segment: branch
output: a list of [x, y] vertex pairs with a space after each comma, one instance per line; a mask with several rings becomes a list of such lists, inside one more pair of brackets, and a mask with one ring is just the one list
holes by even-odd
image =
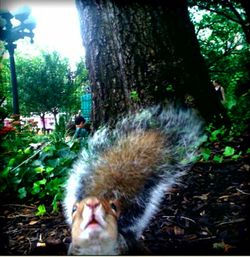
[[199, 33], [201, 30], [208, 28], [211, 28], [212, 30], [214, 23], [212, 22], [206, 25], [200, 26], [199, 26], [196, 32], [197, 37]]
[[214, 9], [212, 9], [206, 6], [197, 4], [198, 7], [202, 9], [207, 10], [214, 13], [218, 14], [225, 17], [230, 20], [234, 22], [238, 23], [242, 25], [241, 21], [242, 19], [243, 18], [239, 19], [241, 20], [235, 19], [229, 15], [224, 12], [219, 11]]
[[216, 227], [226, 225], [230, 225], [231, 224], [244, 222], [246, 220], [243, 218], [238, 218], [240, 219], [232, 220], [227, 222], [223, 222], [215, 225]]
[[225, 0], [227, 4], [227, 5], [237, 18], [238, 19], [240, 24], [243, 26], [245, 26], [245, 22], [246, 23], [239, 13], [230, 1], [226, 0]]
[[50, 144], [52, 142], [48, 142], [42, 146], [41, 149], [40, 149], [27, 159], [25, 160], [20, 164], [14, 168], [9, 171], [12, 172], [18, 168], [25, 164], [32, 159], [43, 150], [46, 146]]
[[4, 95], [0, 101], [0, 107], [4, 101], [5, 101], [6, 97]]
[[207, 63], [208, 68], [209, 68], [213, 65], [211, 64], [214, 64], [225, 57], [233, 53], [231, 52], [234, 50], [235, 50], [238, 45], [238, 42], [240, 41], [236, 42], [231, 48], [226, 49], [223, 55], [219, 56], [215, 59], [214, 58], [213, 62]]
[[[229, 0], [226, 0], [226, 2], [228, 6], [230, 9], [239, 20], [239, 23], [242, 27], [242, 29], [245, 34], [246, 39], [249, 44], [250, 42], [250, 29], [247, 19], [247, 13], [246, 16], [246, 20], [244, 20], [236, 9]], [[245, 11], [246, 13], [246, 10]]]

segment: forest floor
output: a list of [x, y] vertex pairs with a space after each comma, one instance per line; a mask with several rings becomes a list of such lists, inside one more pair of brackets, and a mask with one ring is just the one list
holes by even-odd
[[[226, 160], [222, 163], [208, 162], [199, 162], [195, 164], [190, 172], [184, 178], [182, 183], [167, 193], [162, 207], [140, 240], [147, 249], [146, 254], [159, 255], [250, 255], [249, 203], [250, 189], [250, 156], [246, 155], [236, 161]], [[0, 255], [66, 255], [68, 245], [70, 241], [70, 232], [61, 211], [56, 215], [40, 217], [35, 216], [36, 206], [40, 203], [29, 204], [11, 203], [1, 197], [2, 206], [0, 212]], [[234, 143], [240, 144], [242, 139]]]

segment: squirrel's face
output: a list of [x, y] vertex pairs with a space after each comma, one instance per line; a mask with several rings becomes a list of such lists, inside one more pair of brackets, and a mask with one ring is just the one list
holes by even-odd
[[75, 204], [72, 211], [72, 243], [70, 249], [70, 254], [80, 255], [93, 254], [101, 254], [103, 255], [108, 254], [112, 254], [112, 252], [105, 252], [108, 250], [113, 251], [117, 243], [118, 234], [117, 223], [117, 219], [119, 215], [119, 206], [118, 202], [113, 201], [101, 200], [95, 197], [88, 197], [80, 202]]

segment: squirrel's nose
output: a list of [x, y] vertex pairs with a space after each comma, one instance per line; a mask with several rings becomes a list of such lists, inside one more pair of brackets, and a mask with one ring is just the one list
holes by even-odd
[[100, 204], [100, 202], [97, 198], [93, 197], [94, 198], [88, 198], [86, 201], [86, 206], [87, 206], [92, 209], [96, 209]]

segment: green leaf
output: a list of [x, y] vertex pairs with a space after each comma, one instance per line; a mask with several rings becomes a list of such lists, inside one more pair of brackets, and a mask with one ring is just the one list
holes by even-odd
[[52, 179], [49, 183], [46, 184], [46, 189], [54, 194], [54, 192], [58, 192], [59, 189], [60, 191], [60, 187], [63, 183], [63, 179], [61, 178], [56, 178]]
[[5, 191], [7, 187], [7, 183], [1, 183], [0, 186], [0, 192], [4, 192]]
[[43, 150], [45, 152], [52, 152], [56, 150], [56, 149], [55, 145], [50, 145], [46, 146]]
[[9, 167], [8, 167], [4, 168], [4, 170], [0, 173], [0, 177], [4, 178], [8, 177], [9, 171], [12, 169]]
[[52, 202], [53, 212], [54, 213], [58, 213], [59, 209], [58, 202], [62, 200], [63, 195], [62, 192], [59, 192], [56, 194], [55, 195]]
[[201, 155], [205, 161], [209, 160], [209, 159], [211, 155], [211, 150], [207, 148], [203, 149], [203, 151], [201, 153]]
[[35, 160], [32, 162], [32, 166], [42, 166], [42, 161], [40, 160]]
[[47, 163], [49, 166], [55, 168], [60, 165], [60, 161], [59, 158], [55, 158], [57, 159], [48, 160]]
[[40, 193], [41, 189], [41, 185], [45, 185], [47, 181], [45, 178], [44, 179], [37, 181], [33, 183], [33, 187], [31, 193], [34, 195]]
[[33, 187], [31, 191], [31, 194], [35, 195], [39, 193], [41, 189], [40, 185], [35, 183], [34, 182]]
[[217, 130], [216, 130], [211, 133], [210, 140], [211, 141], [213, 142], [218, 140], [218, 137], [217, 137], [221, 132], [221, 130], [219, 129]]
[[9, 182], [15, 185], [17, 185], [21, 183], [22, 179], [14, 176], [15, 177], [9, 177]]
[[25, 154], [30, 154], [32, 152], [30, 148], [31, 147], [27, 147], [24, 151]]
[[231, 160], [236, 160], [240, 158], [242, 152], [239, 152], [239, 154], [236, 154], [231, 157], [233, 159]]
[[214, 161], [220, 163], [222, 163], [223, 159], [223, 156], [221, 155], [215, 155], [213, 158]]
[[40, 205], [39, 205], [37, 209], [36, 216], [44, 216], [42, 215], [46, 214], [47, 210], [46, 212], [46, 208], [44, 204]]
[[26, 187], [23, 187], [19, 189], [18, 192], [18, 198], [22, 199], [26, 197], [27, 196], [27, 192], [25, 188]]
[[173, 85], [169, 84], [166, 86], [166, 91], [170, 93], [173, 93], [174, 92], [174, 88]]
[[44, 167], [40, 166], [41, 167], [37, 167], [33, 170], [37, 173], [42, 173], [44, 171]]
[[45, 185], [47, 181], [45, 178], [44, 179], [37, 181], [36, 184], [41, 185]]
[[221, 242], [219, 243], [215, 243], [213, 244], [213, 248], [219, 250], [220, 249], [224, 249], [225, 244], [223, 243], [225, 242]]
[[223, 155], [227, 157], [230, 156], [234, 155], [235, 151], [235, 149], [229, 146], [226, 146], [224, 151], [223, 154]]
[[8, 165], [9, 167], [13, 167], [16, 160], [15, 158], [11, 158], [9, 161]]
[[54, 169], [54, 167], [46, 167], [45, 171], [47, 174], [51, 173]]
[[135, 91], [131, 91], [130, 96], [131, 100], [135, 101], [136, 102], [140, 100], [139, 96], [137, 91], [133, 90]]

